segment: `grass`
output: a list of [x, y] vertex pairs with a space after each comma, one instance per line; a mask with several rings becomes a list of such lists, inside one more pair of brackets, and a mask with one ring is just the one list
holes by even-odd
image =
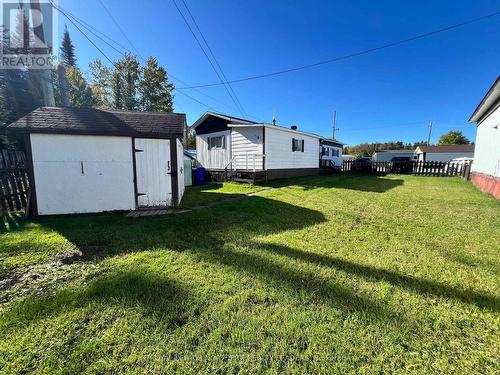
[[265, 189], [265, 187], [259, 185], [232, 183], [231, 181], [226, 183], [212, 183], [201, 186], [191, 186], [186, 188], [181, 204], [181, 208], [190, 208], [196, 206], [201, 206], [209, 204], [213, 202], [229, 198], [241, 196], [251, 193], [254, 193]]
[[[0, 237], [1, 265], [5, 273], [39, 272], [32, 263], [49, 262], [66, 253], [78, 252], [77, 256], [42, 274], [33, 290], [27, 287], [4, 302], [0, 318], [0, 365], [5, 373], [171, 373], [216, 372], [220, 373], [389, 372], [434, 373], [498, 373], [499, 339], [500, 203], [459, 179], [431, 177], [338, 175], [297, 179], [282, 187], [251, 198], [174, 216], [127, 219], [121, 214], [109, 214], [43, 218], [37, 221], [21, 223]], [[211, 189], [190, 190], [185, 197], [194, 205], [225, 194], [243, 194], [237, 190], [257, 188], [230, 184]], [[70, 274], [56, 283], [50, 282], [62, 268]]]

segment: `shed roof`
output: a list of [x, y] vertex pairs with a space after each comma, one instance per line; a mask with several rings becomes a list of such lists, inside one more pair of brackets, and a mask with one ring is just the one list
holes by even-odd
[[423, 146], [418, 146], [416, 150], [420, 149], [420, 151], [428, 153], [445, 153], [468, 152], [474, 152], [475, 145], [473, 144], [464, 144], [462, 145], [445, 145]]
[[75, 108], [66, 107], [62, 108], [50, 107], [40, 107], [8, 126], [7, 130], [28, 133], [41, 133], [103, 135], [134, 136], [150, 138], [182, 138], [184, 133], [184, 127], [186, 123], [186, 114], [145, 112], [120, 110], [110, 110]]

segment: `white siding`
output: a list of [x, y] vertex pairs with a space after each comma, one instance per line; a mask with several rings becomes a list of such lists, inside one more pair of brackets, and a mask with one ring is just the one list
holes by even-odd
[[[263, 147], [263, 127], [238, 127], [232, 129], [231, 136], [231, 144], [232, 154], [234, 158], [233, 169], [254, 169], [254, 159], [255, 161], [255, 169], [259, 170], [263, 168], [262, 161]], [[254, 155], [260, 155], [255, 157]]]
[[[228, 164], [230, 160], [230, 131], [228, 130], [226, 131], [214, 132], [214, 133], [198, 135], [196, 137], [196, 141], [197, 159], [204, 168], [209, 169], [224, 169]], [[225, 142], [226, 147], [223, 149], [208, 149], [208, 138], [211, 137], [221, 136], [222, 135], [226, 137]]]
[[[456, 158], [467, 157], [474, 158], [474, 152], [458, 152], [450, 153], [431, 153], [427, 152], [425, 157], [425, 161], [430, 162], [448, 162]], [[419, 153], [416, 160], [421, 161], [423, 160], [423, 153]]]
[[[293, 132], [279, 129], [274, 129], [271, 127], [266, 127], [265, 132], [265, 143], [266, 165], [266, 169], [285, 169], [308, 168], [319, 168], [319, 139], [317, 138], [302, 134], [298, 134]], [[304, 139], [304, 152], [292, 152], [292, 138]]]
[[177, 158], [178, 180], [178, 200], [177, 204], [180, 204], [181, 201], [185, 190], [185, 178], [184, 176], [186, 172], [185, 168], [184, 157], [184, 148], [180, 140], [178, 139], [176, 140], [177, 154]]
[[390, 161], [395, 157], [409, 157], [412, 161], [414, 156], [413, 152], [409, 151], [407, 152], [376, 152], [373, 156], [373, 161], [378, 162], [385, 162]]
[[133, 177], [132, 147], [131, 138], [126, 137], [30, 134], [31, 140], [38, 210], [40, 215], [100, 212], [114, 210], [128, 210], [135, 209]]
[[[329, 155], [321, 155], [321, 159], [324, 160], [328, 160], [332, 161], [335, 165], [337, 167], [342, 166], [343, 159], [342, 158], [342, 148], [333, 146], [331, 145], [324, 145], [320, 147], [320, 154], [322, 151], [322, 147], [329, 149]], [[338, 158], [337, 156], [333, 156], [333, 152], [334, 150], [338, 150]]]
[[474, 161], [472, 167], [472, 171], [477, 172], [496, 177], [500, 177], [500, 108], [497, 108], [495, 112], [494, 112], [478, 125], [477, 130]]

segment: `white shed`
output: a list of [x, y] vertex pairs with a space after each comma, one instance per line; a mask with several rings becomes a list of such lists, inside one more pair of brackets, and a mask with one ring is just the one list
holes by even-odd
[[474, 112], [469, 121], [477, 123], [476, 148], [474, 163], [472, 165], [472, 181], [480, 190], [490, 193], [500, 200], [500, 77], [498, 77]]
[[89, 213], [117, 210], [133, 210], [143, 208], [156, 208], [178, 206], [184, 191], [182, 138], [184, 134], [186, 119], [184, 114], [66, 108], [41, 107], [8, 126], [10, 132], [24, 134], [28, 162], [30, 166], [31, 202], [30, 212], [34, 215]]

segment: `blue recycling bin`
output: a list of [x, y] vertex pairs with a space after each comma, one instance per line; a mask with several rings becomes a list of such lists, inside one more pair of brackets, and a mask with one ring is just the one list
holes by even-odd
[[206, 170], [203, 168], [198, 168], [194, 170], [193, 171], [193, 177], [195, 185], [204, 185], [205, 183]]

